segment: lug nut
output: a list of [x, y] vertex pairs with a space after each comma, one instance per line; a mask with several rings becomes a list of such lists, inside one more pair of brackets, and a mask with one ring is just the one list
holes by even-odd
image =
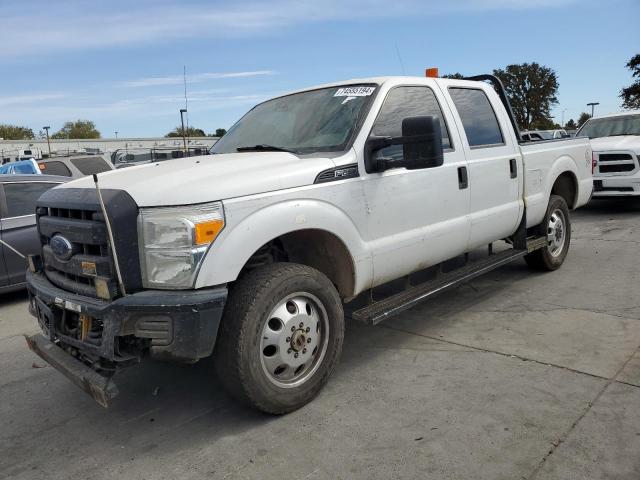
[[295, 353], [294, 356], [296, 358], [298, 358], [298, 353]]
[[308, 333], [310, 332], [310, 328], [308, 326], [306, 329], [307, 334]]
[[304, 355], [307, 351], [307, 350], [305, 347], [302, 352]]
[[303, 322], [300, 322], [299, 326], [301, 329], [304, 325]]
[[292, 332], [296, 331], [295, 330], [295, 326], [292, 326], [291, 329]]
[[293, 349], [288, 349], [287, 352], [289, 354], [291, 354], [292, 350]]
[[290, 337], [287, 337], [286, 340], [286, 342], [290, 342]]
[[311, 343], [311, 338], [309, 338], [311, 337], [307, 338], [307, 343]]

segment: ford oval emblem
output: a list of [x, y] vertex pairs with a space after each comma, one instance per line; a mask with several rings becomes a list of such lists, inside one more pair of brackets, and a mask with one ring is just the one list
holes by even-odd
[[55, 258], [61, 261], [68, 261], [73, 255], [73, 246], [71, 242], [66, 238], [60, 234], [56, 234], [51, 238], [50, 243], [50, 247]]

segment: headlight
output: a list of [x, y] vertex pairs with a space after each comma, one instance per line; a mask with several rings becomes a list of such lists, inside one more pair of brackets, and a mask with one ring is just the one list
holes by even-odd
[[221, 202], [180, 207], [141, 208], [139, 217], [140, 259], [144, 286], [148, 288], [192, 288], [201, 261], [209, 245], [213, 242], [224, 227], [224, 212]]

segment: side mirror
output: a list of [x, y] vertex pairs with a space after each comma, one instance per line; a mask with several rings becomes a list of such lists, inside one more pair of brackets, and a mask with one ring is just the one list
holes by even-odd
[[[444, 160], [440, 122], [438, 118], [433, 116], [416, 116], [403, 119], [402, 124], [402, 137], [370, 137], [365, 144], [365, 163], [367, 172], [383, 171], [393, 168], [404, 167], [409, 170], [434, 167], [442, 165]], [[375, 153], [382, 149], [394, 145], [402, 145], [402, 158], [376, 158]]]

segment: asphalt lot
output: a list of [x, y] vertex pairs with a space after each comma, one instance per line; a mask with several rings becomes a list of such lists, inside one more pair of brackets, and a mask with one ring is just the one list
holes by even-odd
[[342, 361], [329, 385], [313, 403], [285, 417], [270, 417], [238, 406], [221, 391], [209, 360], [190, 367], [148, 363], [122, 375], [117, 382], [122, 393], [110, 411], [102, 408], [27, 349], [22, 334], [36, 331], [35, 321], [27, 314], [24, 293], [0, 297], [0, 477], [26, 479], [110, 479], [273, 478], [326, 479], [359, 478], [500, 479], [640, 479], [640, 203], [598, 201], [574, 214], [572, 247], [564, 267], [551, 274], [531, 273], [520, 260], [374, 328], [349, 323]]

